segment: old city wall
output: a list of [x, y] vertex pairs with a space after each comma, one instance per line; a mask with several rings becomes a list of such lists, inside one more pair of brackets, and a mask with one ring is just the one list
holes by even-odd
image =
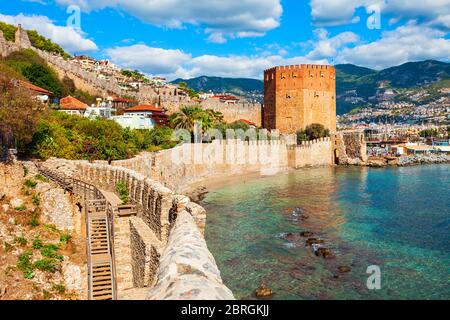
[[290, 161], [290, 167], [295, 168], [299, 168], [313, 166], [328, 166], [334, 163], [333, 154], [333, 149], [332, 142], [330, 138], [322, 138], [316, 140], [303, 142], [301, 145], [296, 145], [289, 147], [292, 151]]
[[204, 109], [212, 109], [223, 114], [225, 122], [229, 123], [237, 121], [243, 119], [251, 121], [255, 123], [259, 127], [262, 125], [261, 112], [262, 105], [258, 103], [248, 103], [226, 104], [221, 102], [216, 99], [208, 99], [201, 102], [201, 107]]
[[159, 90], [152, 87], [142, 87], [139, 91], [125, 90], [120, 87], [116, 79], [110, 79], [108, 80], [100, 78], [94, 73], [85, 70], [78, 65], [70, 62], [60, 56], [32, 47], [27, 34], [25, 30], [18, 28], [15, 42], [8, 42], [4, 37], [0, 30], [0, 57], [6, 57], [11, 53], [23, 49], [32, 49], [38, 53], [57, 73], [61, 81], [65, 76], [74, 81], [76, 87], [93, 95], [104, 97], [111, 95], [115, 95], [120, 97], [127, 96], [135, 99], [141, 103], [158, 103], [164, 106], [171, 112], [178, 111], [181, 105], [187, 105], [191, 103], [189, 97], [172, 93], [173, 90], [163, 89]]
[[[84, 161], [78, 161], [74, 170], [74, 177], [90, 183], [103, 190], [114, 192], [118, 182], [124, 182], [128, 188], [130, 199], [139, 206], [137, 216], [129, 218], [123, 218], [115, 217], [115, 226], [121, 226], [116, 228], [114, 236], [116, 250], [116, 265], [119, 283], [119, 295], [131, 286], [135, 288], [153, 288], [147, 295], [147, 299], [191, 299], [213, 297], [220, 299], [233, 299], [232, 293], [223, 283], [220, 277], [220, 273], [213, 257], [208, 250], [203, 236], [206, 214], [204, 209], [184, 196], [178, 195], [158, 182], [127, 168], [110, 166], [102, 163], [90, 164]], [[196, 293], [189, 296], [182, 295], [187, 291]], [[193, 258], [187, 258], [185, 252], [191, 252]], [[167, 290], [170, 286], [180, 290]]]
[[239, 140], [216, 140], [210, 144], [184, 144], [173, 149], [161, 151], [156, 153], [142, 153], [133, 159], [112, 162], [112, 165], [126, 167], [148, 176], [177, 192], [184, 192], [192, 185], [208, 179], [253, 173], [270, 174], [294, 168], [313, 166], [332, 165], [333, 161], [332, 143], [329, 138], [309, 142], [306, 146], [292, 147], [281, 141], [272, 141], [246, 142]]
[[292, 133], [304, 128], [308, 125], [315, 123], [323, 124], [327, 128], [334, 132], [336, 129], [336, 104], [335, 93], [336, 89], [335, 70], [333, 66], [319, 65], [294, 65], [271, 68], [264, 72], [265, 91], [264, 116], [263, 124], [266, 129], [277, 129], [284, 133]]
[[364, 133], [360, 131], [343, 131], [332, 135], [334, 157], [335, 157], [336, 164], [345, 165], [359, 165], [363, 164], [367, 162], [367, 147], [364, 135]]

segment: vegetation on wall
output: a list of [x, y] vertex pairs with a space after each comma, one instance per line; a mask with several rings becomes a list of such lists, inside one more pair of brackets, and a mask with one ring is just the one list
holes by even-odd
[[193, 89], [189, 87], [187, 83], [182, 81], [183, 82], [179, 82], [178, 85], [179, 86], [181, 90], [186, 91], [190, 98], [199, 98], [199, 94]]
[[297, 131], [297, 142], [299, 143], [303, 141], [307, 141], [326, 137], [329, 137], [330, 133], [329, 129], [327, 129], [321, 124], [312, 124], [308, 126], [303, 130], [301, 130]]
[[15, 33], [17, 29], [15, 26], [2, 22], [0, 22], [0, 32], [1, 30], [6, 41], [14, 42], [15, 40]]
[[52, 92], [58, 96], [62, 96], [68, 94], [70, 91], [68, 87], [58, 79], [57, 73], [53, 71], [37, 53], [30, 49], [24, 49], [12, 53], [2, 62], [12, 68], [25, 77], [27, 80], [36, 85]]
[[84, 91], [77, 89], [73, 80], [66, 76], [61, 81], [54, 70], [34, 51], [30, 49], [25, 49], [11, 53], [4, 61], [0, 61], [0, 73], [11, 78], [26, 80], [35, 85], [50, 91], [54, 93], [56, 97], [61, 97], [71, 95], [89, 105], [95, 102], [95, 97]]
[[129, 191], [127, 186], [125, 182], [123, 181], [119, 181], [116, 186], [116, 191], [118, 194], [122, 202], [122, 204], [127, 204], [129, 201]]
[[[26, 32], [33, 47], [48, 52], [59, 54], [65, 58], [69, 58], [70, 56], [63, 48], [49, 39], [41, 35], [35, 30], [27, 30]], [[2, 31], [5, 39], [10, 42], [15, 42], [15, 34], [17, 30], [17, 27], [0, 21], [0, 31]]]
[[33, 30], [28, 30], [27, 33], [32, 46], [36, 48], [44, 51], [53, 53], [58, 54], [65, 58], [70, 58], [71, 55], [66, 52], [63, 48], [49, 39], [40, 35], [37, 31]]
[[127, 70], [125, 69], [121, 71], [121, 73], [122, 75], [133, 79], [139, 81], [147, 82], [149, 81], [147, 77], [144, 74], [137, 70]]

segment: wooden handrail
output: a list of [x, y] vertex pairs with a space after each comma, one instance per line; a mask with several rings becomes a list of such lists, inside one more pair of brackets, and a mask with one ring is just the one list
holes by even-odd
[[114, 216], [112, 206], [107, 200], [100, 190], [95, 186], [84, 181], [69, 177], [63, 175], [54, 171], [44, 167], [40, 164], [36, 162], [36, 166], [40, 174], [53, 181], [66, 191], [76, 194], [84, 199], [85, 203], [86, 244], [86, 250], [88, 269], [88, 293], [89, 299], [93, 299], [93, 289], [92, 285], [93, 281], [93, 275], [92, 252], [90, 234], [90, 225], [89, 212], [94, 209], [96, 213], [100, 212], [104, 212], [106, 216], [106, 220], [108, 241], [108, 251], [110, 256], [112, 289], [112, 299], [117, 300], [117, 287], [115, 262], [114, 239]]

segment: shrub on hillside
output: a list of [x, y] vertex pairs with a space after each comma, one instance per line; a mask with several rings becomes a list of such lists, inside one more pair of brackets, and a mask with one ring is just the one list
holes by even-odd
[[52, 92], [57, 96], [67, 95], [69, 91], [59, 79], [57, 75], [45, 62], [37, 53], [30, 49], [24, 49], [12, 53], [5, 59], [4, 63], [17, 71], [25, 77], [30, 82], [36, 85]]
[[61, 55], [65, 58], [69, 58], [70, 56], [69, 54], [65, 52], [63, 48], [57, 44], [56, 44], [49, 39], [42, 36], [36, 31], [34, 30], [28, 30], [27, 33], [30, 41], [33, 46], [33, 47], [49, 52]]
[[[17, 141], [17, 147], [20, 152], [25, 152], [32, 139], [39, 122], [42, 118], [46, 117], [48, 111], [46, 107], [32, 98], [28, 91], [14, 85], [10, 77], [0, 73], [0, 123], [5, 125], [11, 129]], [[4, 134], [3, 129], [7, 130], [6, 127], [0, 126], [0, 134]]]
[[129, 158], [143, 150], [148, 150], [155, 146], [162, 148], [168, 148], [172, 147], [176, 144], [171, 141], [172, 131], [170, 128], [156, 128], [152, 130], [132, 130], [123, 128], [113, 120], [108, 120], [100, 118], [92, 120], [87, 118], [73, 115], [68, 115], [54, 110], [48, 117], [41, 120], [33, 137], [33, 153], [44, 159], [55, 157], [70, 159], [105, 160], [109, 161], [118, 160]]
[[1, 30], [6, 41], [14, 42], [15, 40], [15, 33], [17, 29], [15, 26], [2, 22], [0, 22], [0, 32]]

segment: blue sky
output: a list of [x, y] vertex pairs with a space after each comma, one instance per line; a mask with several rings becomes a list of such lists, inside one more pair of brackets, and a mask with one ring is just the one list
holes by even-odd
[[[70, 0], [15, 0], [0, 2], [0, 21], [15, 24], [22, 23], [26, 29], [34, 29], [58, 43], [73, 54], [88, 54], [98, 58], [106, 58], [123, 67], [136, 68], [153, 75], [162, 75], [172, 79], [179, 77], [187, 78], [201, 75], [261, 78], [263, 70], [274, 65], [308, 63], [351, 63], [377, 69], [385, 68], [406, 62], [428, 59], [450, 61], [450, 0], [434, 0], [431, 4], [421, 0], [230, 0]], [[73, 20], [67, 10], [70, 5], [80, 9], [80, 19]], [[71, 22], [79, 22], [80, 30], [67, 25]]]

